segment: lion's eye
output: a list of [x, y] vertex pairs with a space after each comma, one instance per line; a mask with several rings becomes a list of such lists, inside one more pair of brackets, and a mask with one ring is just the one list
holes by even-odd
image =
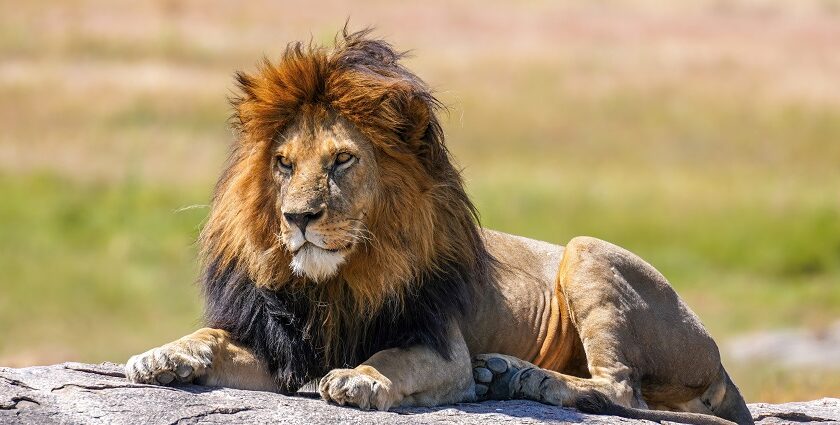
[[337, 154], [335, 159], [334, 166], [334, 170], [342, 170], [347, 168], [355, 162], [356, 158], [351, 154], [344, 152]]
[[293, 165], [291, 161], [287, 158], [279, 154], [276, 158], [276, 162], [278, 167], [282, 172], [286, 173], [291, 172], [292, 168]]

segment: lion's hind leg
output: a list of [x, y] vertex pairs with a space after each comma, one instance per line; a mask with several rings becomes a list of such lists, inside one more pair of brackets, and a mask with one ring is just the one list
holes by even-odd
[[[652, 266], [627, 250], [594, 238], [580, 237], [568, 242], [557, 278], [560, 295], [567, 304], [585, 351], [587, 366], [593, 380], [605, 380], [630, 385], [636, 398], [642, 397], [654, 409], [668, 406], [668, 410], [680, 410], [684, 412], [641, 412], [634, 406], [596, 388], [589, 396], [581, 396], [576, 407], [604, 407], [603, 413], [636, 418], [666, 418], [673, 415], [676, 420], [688, 423], [727, 423], [722, 417], [742, 423], [752, 423], [741, 396], [726, 375], [721, 363], [717, 346], [694, 314], [673, 290], [667, 280]], [[729, 414], [725, 405], [744, 406], [737, 414]], [[719, 397], [718, 401], [701, 400], [713, 393]], [[700, 397], [700, 403], [691, 403]]]
[[575, 407], [582, 397], [594, 391], [607, 396], [612, 402], [627, 406], [647, 408], [638, 390], [634, 390], [628, 382], [620, 382], [615, 380], [598, 378], [588, 379], [567, 375], [541, 368], [533, 364], [515, 357], [499, 354], [482, 354], [473, 358], [473, 373], [476, 384], [476, 393], [479, 399], [528, 399], [558, 406]]
[[[616, 415], [630, 418], [698, 424], [731, 424], [728, 420], [713, 416], [708, 413], [751, 424], [750, 416], [725, 414], [726, 406], [744, 402], [732, 384], [720, 380], [722, 368], [717, 346], [688, 307], [682, 302], [662, 275], [651, 266], [630, 252], [611, 244], [592, 238], [574, 238], [566, 247], [557, 277], [557, 298], [566, 304], [584, 351], [589, 378], [582, 378], [544, 369], [523, 360], [498, 354], [477, 355], [474, 362], [474, 377], [477, 382], [477, 394], [485, 398], [523, 398], [560, 406], [575, 407], [585, 412]], [[708, 395], [708, 405], [692, 405], [692, 400]], [[689, 412], [646, 410], [652, 407]], [[650, 394], [654, 385], [656, 394]]]
[[668, 411], [649, 411], [637, 388], [633, 389], [629, 382], [622, 382], [606, 378], [580, 378], [544, 369], [523, 360], [510, 356], [499, 354], [482, 354], [473, 358], [473, 371], [476, 384], [476, 395], [479, 400], [498, 399], [527, 399], [558, 406], [573, 407], [585, 413], [604, 414], [636, 419], [675, 422], [698, 425], [733, 425], [730, 421], [706, 414]]

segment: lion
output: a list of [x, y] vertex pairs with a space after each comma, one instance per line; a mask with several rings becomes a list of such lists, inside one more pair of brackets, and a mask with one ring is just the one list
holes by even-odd
[[598, 413], [645, 419], [699, 423], [753, 423], [742, 397], [722, 365], [717, 346], [699, 320], [655, 268], [625, 249], [591, 237], [576, 237], [561, 246], [480, 228], [477, 212], [446, 146], [438, 115], [441, 106], [425, 83], [400, 63], [403, 55], [365, 30], [353, 33], [343, 30], [332, 47], [291, 43], [277, 63], [264, 60], [255, 73], [237, 73], [238, 93], [232, 99], [235, 138], [229, 160], [215, 188], [210, 215], [200, 235], [207, 328], [128, 359], [125, 373], [132, 382], [163, 385], [190, 383], [292, 394], [316, 379], [319, 394], [330, 403], [384, 411], [396, 406], [430, 406], [490, 399], [526, 399]]

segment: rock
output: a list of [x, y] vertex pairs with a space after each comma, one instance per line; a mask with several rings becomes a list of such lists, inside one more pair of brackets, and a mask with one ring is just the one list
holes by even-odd
[[816, 367], [822, 369], [840, 369], [840, 340], [840, 320], [821, 330], [799, 329], [768, 330], [751, 333], [734, 338], [727, 345], [727, 351], [734, 360], [744, 363], [760, 361], [793, 368], [807, 368]]
[[[63, 424], [114, 424], [273, 423], [310, 424], [333, 423], [356, 424], [400, 423], [409, 424], [437, 424], [448, 423], [471, 424], [499, 423], [512, 424], [555, 423], [569, 422], [595, 424], [650, 423], [613, 417], [582, 414], [572, 409], [559, 408], [528, 401], [501, 401], [459, 404], [434, 408], [403, 408], [388, 412], [372, 412], [326, 404], [313, 393], [292, 397], [271, 393], [189, 385], [176, 387], [165, 387], [130, 383], [124, 378], [122, 365], [106, 363], [98, 365], [68, 363], [60, 365], [16, 369], [0, 367], [0, 423]], [[840, 422], [840, 400], [829, 398], [815, 401], [774, 405], [760, 403], [749, 406], [758, 424]]]
[[767, 424], [785, 424], [818, 423], [826, 424], [829, 423], [836, 424], [840, 424], [840, 399], [834, 398], [823, 398], [823, 399], [805, 402], [794, 402], [774, 405], [765, 403], [755, 403], [748, 406], [756, 423]]

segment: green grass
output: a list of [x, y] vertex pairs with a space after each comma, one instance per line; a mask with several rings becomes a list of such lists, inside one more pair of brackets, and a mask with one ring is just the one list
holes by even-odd
[[184, 334], [200, 322], [199, 296], [192, 282], [196, 280], [195, 249], [194, 243], [205, 209], [178, 210], [184, 206], [205, 202], [207, 193], [153, 189], [130, 181], [105, 185], [86, 185], [70, 184], [60, 178], [47, 176], [18, 177], [0, 175], [0, 223], [0, 268], [3, 272], [3, 292], [0, 303], [0, 357], [23, 363], [67, 360], [124, 361], [130, 353], [143, 349], [152, 341], [161, 342]]

